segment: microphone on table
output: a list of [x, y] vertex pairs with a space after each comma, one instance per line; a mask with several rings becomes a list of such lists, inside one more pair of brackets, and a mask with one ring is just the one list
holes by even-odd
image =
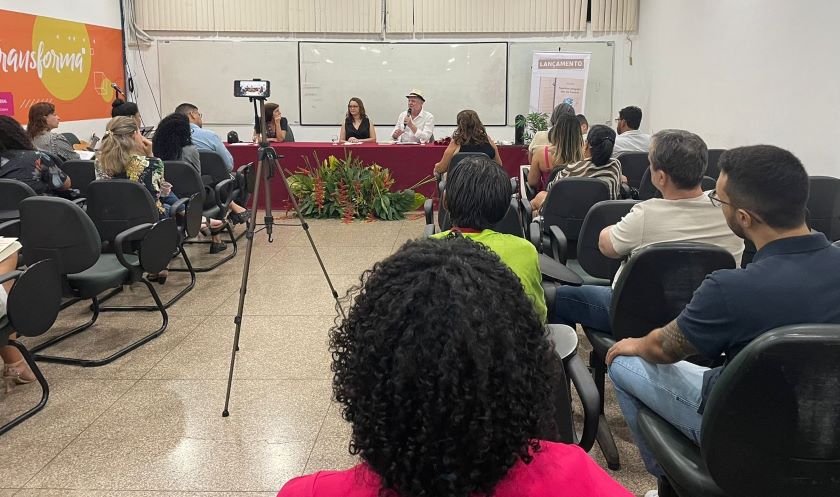
[[121, 94], [124, 96], [126, 95], [124, 91], [121, 90], [119, 86], [115, 83], [111, 83], [111, 87], [119, 94]]

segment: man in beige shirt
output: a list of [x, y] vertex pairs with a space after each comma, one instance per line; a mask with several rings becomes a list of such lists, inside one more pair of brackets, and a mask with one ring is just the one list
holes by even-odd
[[[730, 231], [720, 207], [713, 205], [700, 186], [707, 164], [708, 153], [707, 146], [699, 136], [683, 130], [664, 130], [654, 135], [650, 151], [651, 177], [653, 185], [664, 194], [662, 199], [652, 199], [636, 204], [620, 222], [602, 229], [599, 240], [599, 249], [605, 256], [618, 259], [631, 256], [644, 247], [659, 242], [687, 241], [713, 244], [730, 251], [738, 265], [743, 251], [743, 241]], [[557, 288], [555, 305], [556, 315], [550, 318], [551, 322], [573, 325], [577, 323], [605, 331], [610, 331], [609, 312], [613, 289], [606, 286], [583, 285], [579, 287], [563, 286]], [[615, 281], [623, 268], [623, 264], [616, 276]]]

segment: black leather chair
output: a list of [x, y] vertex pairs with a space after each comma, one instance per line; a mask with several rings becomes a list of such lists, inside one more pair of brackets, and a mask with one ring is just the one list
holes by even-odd
[[[650, 174], [650, 168], [648, 168], [643, 175], [638, 192], [638, 199], [642, 201], [654, 198], [662, 198], [661, 192], [653, 186]], [[704, 192], [716, 189], [716, 177], [712, 177], [707, 174], [701, 179], [701, 188]]]
[[0, 179], [0, 235], [4, 236], [15, 237], [19, 237], [19, 223], [6, 223], [20, 218], [19, 205], [23, 199], [36, 196], [36, 192], [31, 187], [24, 183], [16, 180], [8, 179]]
[[794, 496], [827, 497], [840, 495], [840, 381], [840, 325], [804, 324], [775, 329], [756, 338], [729, 363], [716, 383], [707, 402], [701, 425], [701, 447], [697, 446], [647, 407], [639, 412], [638, 421], [644, 437], [680, 497], [736, 496], [741, 497], [771, 497]]
[[[78, 205], [62, 198], [46, 197], [34, 197], [23, 200], [20, 205], [21, 217], [21, 242], [24, 247], [24, 263], [28, 265], [46, 259], [54, 260], [62, 277], [64, 296], [91, 300], [93, 313], [90, 321], [34, 346], [31, 350], [36, 353], [91, 327], [99, 317], [99, 294], [136, 282], [142, 282], [150, 292], [162, 317], [162, 325], [156, 330], [102, 359], [86, 359], [36, 354], [35, 359], [92, 367], [107, 364], [162, 334], [168, 323], [168, 316], [155, 289], [142, 275], [147, 272], [156, 273], [165, 268], [177, 248], [178, 235], [175, 221], [171, 219], [150, 223], [139, 224], [114, 236], [113, 253], [101, 253], [101, 237], [94, 223]], [[156, 214], [157, 210], [147, 190], [138, 183], [127, 180], [109, 180], [127, 183], [134, 187], [135, 192], [146, 196], [149, 209]]]
[[639, 188], [644, 171], [649, 167], [648, 152], [626, 152], [617, 157], [621, 164], [621, 170], [623, 175], [627, 177], [628, 185], [632, 188]]
[[824, 233], [830, 241], [840, 240], [840, 179], [826, 176], [811, 176], [809, 196], [807, 205], [809, 226], [813, 229]]
[[722, 153], [726, 151], [726, 149], [708, 149], [708, 164], [707, 169], [705, 175], [710, 177], [716, 180], [719, 176], [720, 172], [718, 165], [719, 159]]
[[[90, 184], [86, 201], [86, 211], [99, 232], [105, 251], [113, 251], [116, 237], [121, 233], [142, 224], [154, 224], [160, 219], [155, 204], [148, 204], [151, 197], [136, 187], [134, 182], [126, 180], [97, 180]], [[191, 206], [191, 199], [185, 198], [179, 199], [172, 207], [172, 212], [177, 212], [183, 204], [186, 210], [185, 215], [178, 215], [175, 220], [178, 228], [179, 236], [175, 255], [180, 254], [189, 269], [191, 265], [183, 246], [184, 235], [189, 217], [194, 234], [198, 231], [201, 221], [201, 203], [197, 194]], [[100, 311], [134, 311], [138, 310], [157, 311], [157, 306], [143, 305], [100, 306]], [[195, 287], [195, 271], [191, 271], [191, 282], [183, 288], [163, 305], [167, 309]], [[122, 290], [122, 286], [99, 300], [101, 305], [109, 298]]]
[[[642, 249], [629, 259], [615, 284], [610, 311], [611, 330], [598, 330], [584, 326], [584, 332], [592, 347], [590, 358], [590, 368], [602, 399], [604, 394], [606, 370], [605, 360], [607, 351], [619, 339], [631, 337], [641, 337], [675, 319], [689, 301], [707, 274], [718, 269], [735, 268], [733, 256], [722, 248], [707, 244], [684, 242], [669, 242], [650, 245]], [[603, 417], [599, 429], [598, 442], [612, 450], [614, 443], [606, 421]]]
[[[228, 206], [233, 196], [239, 194], [239, 188], [234, 186], [234, 180], [225, 172], [226, 178], [211, 186], [212, 181], [216, 178], [208, 176], [200, 176], [192, 166], [183, 161], [164, 161], [164, 168], [167, 179], [173, 186], [173, 192], [180, 198], [188, 198], [198, 194], [203, 204], [202, 215], [208, 219], [223, 219], [227, 212]], [[232, 245], [232, 250], [208, 266], [194, 267], [188, 264], [186, 268], [171, 268], [172, 271], [207, 272], [216, 268], [235, 257], [238, 251], [237, 240], [230, 223], [226, 221], [220, 229], [211, 231], [214, 235], [223, 231], [228, 234], [228, 240]], [[193, 238], [198, 235], [195, 229], [182, 232], [188, 238]], [[217, 153], [209, 152], [218, 158], [222, 167], [225, 167]], [[186, 240], [182, 243], [209, 243]], [[222, 174], [217, 169], [216, 174]]]
[[29, 351], [19, 341], [9, 339], [10, 334], [16, 333], [24, 337], [36, 337], [48, 331], [54, 323], [60, 309], [62, 290], [57, 264], [50, 260], [43, 260], [31, 265], [24, 271], [13, 271], [0, 276], [0, 283], [14, 280], [14, 284], [9, 292], [5, 316], [0, 317], [0, 347], [10, 345], [19, 350], [42, 389], [42, 396], [37, 405], [12, 419], [0, 427], [0, 436], [43, 409], [49, 399], [49, 385]]
[[65, 138], [71, 146], [81, 143], [79, 139], [74, 133], [66, 132], [65, 133], [61, 133], [61, 135], [65, 137]]
[[541, 209], [541, 216], [531, 223], [529, 234], [531, 240], [540, 252], [550, 255], [556, 260], [565, 264], [567, 260], [576, 257], [577, 243], [583, 221], [590, 208], [598, 202], [610, 199], [610, 192], [607, 183], [598, 179], [573, 177], [559, 181], [549, 190]]
[[82, 197], [87, 197], [87, 186], [96, 179], [94, 161], [90, 160], [69, 160], [60, 165], [60, 169], [70, 178], [71, 182], [72, 188], [78, 189]]

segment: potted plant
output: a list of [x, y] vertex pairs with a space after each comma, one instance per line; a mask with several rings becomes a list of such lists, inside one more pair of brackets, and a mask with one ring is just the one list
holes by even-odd
[[549, 125], [549, 117], [546, 113], [532, 112], [522, 117], [517, 119], [515, 124], [518, 126], [524, 126], [525, 130], [523, 137], [525, 145], [529, 145], [534, 135], [538, 131], [544, 131], [548, 129]]

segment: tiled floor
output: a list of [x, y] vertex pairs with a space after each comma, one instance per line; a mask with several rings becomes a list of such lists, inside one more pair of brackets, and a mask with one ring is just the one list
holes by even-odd
[[[164, 335], [106, 367], [86, 368], [40, 363], [52, 390], [46, 410], [0, 438], [0, 496], [133, 497], [170, 496], [272, 496], [291, 477], [323, 469], [344, 469], [356, 463], [347, 450], [349, 431], [332, 399], [326, 334], [335, 316], [335, 304], [302, 228], [278, 225], [270, 245], [264, 232], [256, 236], [229, 417], [222, 416], [244, 255], [244, 242], [236, 258], [213, 272], [199, 274], [196, 288], [170, 309], [170, 324]], [[414, 216], [408, 221], [343, 224], [338, 221], [312, 221], [310, 231], [339, 295], [357, 281], [361, 272], [397, 249], [403, 242], [422, 233], [423, 221]], [[159, 314], [141, 313], [104, 313], [92, 329], [59, 345], [50, 352], [98, 357], [159, 326]], [[612, 475], [637, 495], [653, 487], [653, 480], [645, 474], [613, 397], [608, 395], [607, 415], [619, 440], [623, 467]], [[36, 385], [26, 385], [0, 400], [0, 419], [5, 420], [34, 404], [41, 393]], [[62, 331], [87, 319], [86, 307], [79, 303], [62, 313], [55, 328]], [[135, 285], [113, 302], [151, 302], [142, 285]], [[184, 273], [172, 273], [161, 290], [163, 298], [173, 295], [187, 279]], [[209, 260], [204, 247], [190, 247], [196, 265]], [[591, 454], [603, 465], [598, 447]]]

